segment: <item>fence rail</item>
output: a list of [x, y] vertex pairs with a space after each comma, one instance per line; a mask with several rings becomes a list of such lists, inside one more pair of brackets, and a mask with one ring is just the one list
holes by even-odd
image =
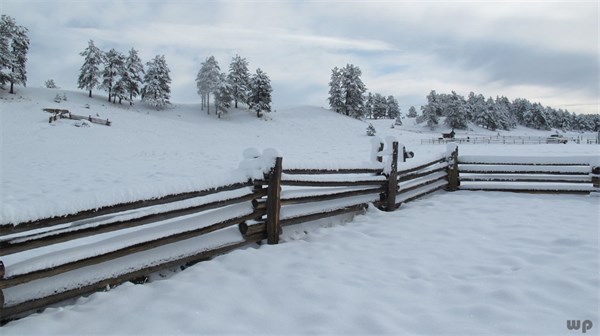
[[590, 164], [586, 157], [556, 159], [471, 156], [458, 156], [458, 146], [450, 144], [447, 151], [423, 163], [405, 163], [413, 155], [395, 141], [377, 147], [377, 168], [354, 168], [322, 169], [318, 168], [286, 169], [282, 157], [272, 157], [272, 165], [253, 178], [213, 188], [106, 206], [57, 217], [41, 219], [22, 223], [2, 223], [0, 229], [0, 321], [5, 322], [58, 302], [83, 295], [128, 281], [135, 281], [157, 271], [205, 260], [240, 247], [265, 240], [270, 244], [277, 244], [283, 227], [362, 211], [372, 204], [386, 211], [393, 211], [403, 204], [439, 190], [477, 190], [587, 192], [600, 190], [600, 168]]

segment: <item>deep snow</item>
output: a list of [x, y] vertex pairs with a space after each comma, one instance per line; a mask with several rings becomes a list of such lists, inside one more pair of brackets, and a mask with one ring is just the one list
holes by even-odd
[[[439, 192], [390, 214], [373, 209], [345, 224], [338, 218], [310, 225], [297, 226], [285, 229], [285, 244], [240, 250], [142, 286], [128, 284], [2, 326], [1, 334], [208, 334], [212, 333], [359, 334], [566, 334], [566, 319], [593, 320], [592, 335], [600, 330], [598, 245], [600, 197], [469, 192], [450, 193]], [[16, 96], [0, 92], [0, 132], [0, 223], [14, 223], [122, 202], [211, 187], [245, 179], [249, 170], [243, 154], [247, 147], [276, 148], [283, 157], [284, 167], [325, 168], [371, 166], [371, 138], [366, 136], [366, 125], [373, 122], [380, 137], [394, 136], [417, 155], [398, 169], [428, 162], [446, 153], [446, 145], [421, 145], [421, 139], [437, 138], [443, 127], [433, 132], [405, 118], [404, 126], [392, 128], [393, 120], [358, 121], [315, 107], [301, 107], [275, 111], [258, 120], [250, 110], [238, 109], [221, 119], [200, 110], [199, 105], [177, 105], [165, 111], [156, 111], [139, 104], [131, 108], [108, 103], [102, 95], [89, 99], [84, 92], [66, 92], [68, 102], [53, 103], [57, 90], [22, 88]], [[459, 145], [460, 155], [547, 156], [600, 156], [600, 146], [569, 143], [565, 145]], [[45, 107], [68, 108], [74, 113], [111, 119], [112, 126], [75, 127], [75, 121], [61, 120], [49, 125]], [[546, 136], [551, 132], [519, 129], [508, 134]], [[464, 135], [497, 135], [474, 127]], [[235, 232], [221, 232], [224, 240], [236, 240]]]

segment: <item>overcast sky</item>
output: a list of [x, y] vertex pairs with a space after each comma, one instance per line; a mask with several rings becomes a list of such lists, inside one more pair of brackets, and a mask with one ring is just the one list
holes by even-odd
[[79, 54], [91, 39], [104, 51], [114, 48], [125, 53], [132, 47], [137, 48], [144, 63], [160, 53], [165, 55], [172, 77], [172, 103], [198, 103], [195, 78], [203, 60], [214, 54], [223, 71], [227, 70], [232, 57], [237, 54], [247, 59], [252, 73], [259, 67], [272, 79], [274, 108], [297, 105], [327, 106], [328, 84], [332, 67], [350, 63], [360, 67], [367, 90], [397, 97], [404, 113], [412, 105], [421, 106], [432, 89], [440, 93], [456, 92], [465, 96], [472, 91], [489, 96], [504, 95], [512, 99], [521, 97], [557, 108], [564, 108], [577, 113], [599, 113], [600, 70], [599, 65], [599, 6], [597, 1], [526, 1], [313, 1], [195, 1], [191, 0], [147, 1], [60, 1], [0, 0], [1, 13], [13, 17], [18, 24], [28, 28], [31, 42], [27, 66], [29, 87], [38, 87], [51, 78], [63, 89], [76, 89], [78, 73], [84, 59]]

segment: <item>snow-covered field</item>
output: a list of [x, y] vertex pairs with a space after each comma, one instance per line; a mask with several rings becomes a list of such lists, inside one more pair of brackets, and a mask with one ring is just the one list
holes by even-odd
[[[600, 278], [599, 254], [600, 198], [583, 196], [510, 194], [459, 191], [454, 193], [440, 192], [406, 205], [392, 214], [370, 209], [347, 224], [334, 220], [319, 228], [291, 227], [285, 231], [285, 244], [240, 250], [144, 285], [125, 285], [4, 325], [2, 334], [260, 334], [431, 334], [492, 335], [567, 334], [566, 320], [591, 320], [595, 327], [587, 332], [593, 334], [600, 330], [599, 309]], [[110, 104], [101, 96], [89, 99], [84, 92], [66, 92], [67, 102], [53, 103], [57, 90], [27, 88], [12, 96], [1, 92], [0, 223], [24, 221], [127, 201], [219, 185], [239, 178], [244, 172], [237, 170], [245, 147], [277, 148], [284, 158], [284, 167], [349, 167], [369, 161], [371, 145], [366, 133], [367, 123], [338, 115], [318, 107], [301, 107], [276, 111], [259, 120], [252, 112], [242, 109], [233, 111], [221, 120], [200, 110], [199, 105], [177, 105], [166, 111], [155, 111], [138, 104], [132, 108]], [[459, 153], [473, 155], [600, 155], [600, 146], [569, 143], [565, 145], [461, 145]], [[413, 161], [424, 161], [446, 150], [445, 145], [421, 145], [421, 139], [437, 138], [442, 129], [432, 132], [405, 118], [405, 126], [391, 128], [392, 120], [373, 120], [378, 136], [394, 135], [416, 155]], [[77, 114], [110, 118], [112, 126], [75, 127], [78, 122], [63, 119], [49, 125], [45, 108], [66, 108]], [[504, 134], [546, 136], [551, 132], [520, 129]], [[466, 136], [497, 134], [473, 127]]]

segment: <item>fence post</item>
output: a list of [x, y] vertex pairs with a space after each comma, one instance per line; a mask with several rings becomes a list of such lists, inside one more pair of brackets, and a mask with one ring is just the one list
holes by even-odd
[[[390, 166], [390, 170], [388, 178], [386, 207], [386, 211], [394, 211], [396, 208], [396, 198], [398, 187], [397, 175], [398, 155], [398, 142], [394, 141], [392, 144], [392, 154]], [[403, 161], [405, 156], [404, 153], [404, 146], [403, 149]]]
[[448, 176], [448, 185], [446, 189], [448, 191], [454, 191], [458, 190], [458, 186], [460, 185], [459, 171], [458, 166], [458, 147], [457, 145], [450, 155], [448, 159], [448, 166], [447, 170]]
[[600, 192], [600, 166], [592, 166], [591, 175], [592, 183], [595, 190], [593, 191], [596, 192]]
[[267, 244], [278, 244], [281, 231], [280, 217], [281, 201], [280, 197], [281, 195], [281, 186], [282, 164], [282, 157], [276, 157], [275, 165], [272, 169], [269, 175], [267, 195], [266, 225], [267, 233]]

